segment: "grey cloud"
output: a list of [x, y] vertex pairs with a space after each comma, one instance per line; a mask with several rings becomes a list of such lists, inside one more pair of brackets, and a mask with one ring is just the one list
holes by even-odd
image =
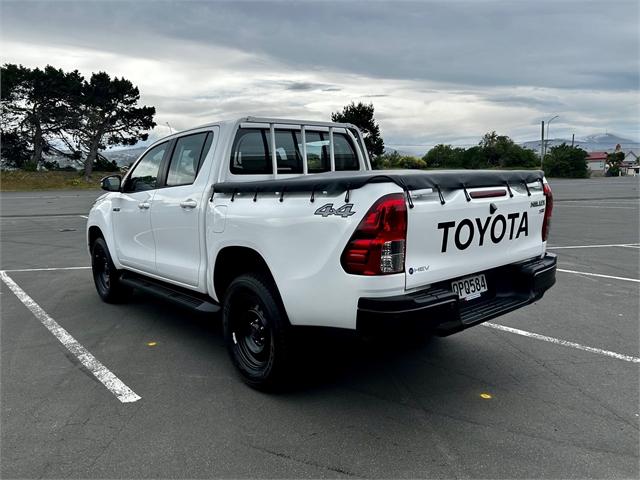
[[[376, 97], [376, 116], [395, 137], [387, 140], [396, 143], [439, 143], [467, 137], [469, 128], [451, 120], [452, 127], [439, 127], [447, 118], [416, 120], [421, 115], [398, 110], [396, 101], [411, 99], [426, 107], [455, 96], [473, 106], [481, 103], [490, 107], [459, 116], [461, 122], [473, 116], [480, 129], [495, 121], [494, 112], [527, 107], [533, 110], [531, 118], [521, 118], [510, 133], [531, 136], [537, 122], [552, 111], [562, 110], [561, 121], [554, 122], [555, 129], [579, 127], [589, 133], [607, 128], [638, 137], [638, 96], [640, 64], [639, 2], [635, 1], [475, 1], [407, 2], [196, 2], [119, 1], [47, 2], [2, 2], [1, 40], [33, 46], [58, 46], [72, 54], [75, 48], [114, 53], [110, 67], [139, 59], [156, 59], [170, 71], [186, 70], [184, 90], [172, 95], [143, 96], [144, 102], [162, 107], [158, 110], [187, 126], [192, 122], [250, 112], [258, 114], [328, 114], [338, 108], [329, 102]], [[233, 76], [222, 88], [194, 90], [188, 82], [206, 68], [211, 77], [218, 71], [232, 72], [244, 86], [235, 85]], [[427, 120], [438, 131], [424, 133]], [[412, 120], [414, 132], [403, 131]], [[161, 69], [156, 82], [165, 81]], [[510, 119], [499, 119], [508, 126]]]
[[557, 110], [567, 106], [564, 102], [557, 98], [541, 98], [533, 96], [498, 94], [488, 95], [484, 97], [486, 101], [515, 106], [536, 107], [542, 107], [549, 110]]
[[318, 83], [310, 82], [287, 82], [284, 86], [287, 90], [296, 91], [311, 91], [315, 90], [332, 91], [336, 88], [330, 85]]
[[[537, 2], [354, 2], [256, 2], [136, 2], [99, 2], [65, 3], [62, 9], [59, 2], [42, 3], [28, 2], [3, 4], [3, 28], [5, 36], [92, 45], [159, 57], [163, 55], [163, 43], [180, 40], [204, 47], [209, 44], [222, 45], [273, 58], [295, 70], [328, 68], [375, 77], [414, 79], [480, 86], [504, 86], [527, 85], [556, 88], [620, 90], [637, 88], [639, 81], [638, 2], [624, 0], [609, 4], [605, 2], [558, 2], [541, 0]], [[199, 48], [184, 53], [197, 59]], [[97, 18], [101, 24], [99, 30], [93, 27]], [[215, 58], [206, 58], [202, 61], [215, 62]]]

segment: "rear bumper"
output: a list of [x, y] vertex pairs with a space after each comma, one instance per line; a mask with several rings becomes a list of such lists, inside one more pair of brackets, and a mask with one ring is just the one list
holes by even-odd
[[542, 258], [509, 265], [478, 273], [485, 273], [489, 286], [489, 291], [480, 298], [470, 301], [461, 301], [457, 295], [450, 290], [450, 281], [437, 283], [427, 289], [409, 294], [382, 298], [360, 298], [358, 304], [357, 329], [364, 332], [398, 328], [405, 324], [414, 323], [425, 325], [434, 330], [436, 334], [443, 336], [449, 335], [499, 316], [529, 304], [541, 298], [546, 290], [555, 284], [557, 259], [556, 255], [548, 253]]

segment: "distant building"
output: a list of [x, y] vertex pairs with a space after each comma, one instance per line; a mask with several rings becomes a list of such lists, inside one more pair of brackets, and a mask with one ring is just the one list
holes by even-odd
[[636, 155], [634, 151], [630, 151], [625, 154], [625, 158], [623, 162], [623, 170], [624, 174], [629, 175], [636, 176], [640, 174], [640, 167], [638, 155]]
[[607, 156], [607, 152], [590, 152], [586, 160], [588, 168], [592, 176], [605, 175]]

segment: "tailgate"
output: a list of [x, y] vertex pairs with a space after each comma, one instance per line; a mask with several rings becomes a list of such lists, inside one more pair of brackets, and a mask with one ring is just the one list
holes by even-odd
[[542, 254], [544, 250], [541, 234], [545, 205], [545, 198], [539, 182], [530, 184], [528, 193], [523, 184], [509, 189], [504, 186], [480, 188], [460, 189], [442, 190], [441, 195], [429, 189], [412, 193], [414, 208], [408, 209], [408, 224], [405, 267], [406, 289], [411, 289], [531, 258]]

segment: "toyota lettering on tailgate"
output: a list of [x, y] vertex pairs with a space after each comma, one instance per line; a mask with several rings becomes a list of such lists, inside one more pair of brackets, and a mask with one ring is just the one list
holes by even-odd
[[484, 219], [479, 218], [471, 219], [464, 219], [457, 223], [455, 221], [443, 222], [438, 223], [438, 229], [443, 231], [441, 253], [447, 251], [450, 236], [449, 231], [453, 230], [453, 236], [455, 247], [459, 250], [464, 250], [470, 246], [477, 237], [477, 246], [484, 246], [485, 240], [489, 243], [489, 239], [494, 245], [500, 242], [508, 235], [509, 240], [517, 239], [521, 235], [528, 236], [528, 217], [526, 211], [522, 213], [510, 213], [505, 216], [500, 214], [496, 216], [490, 216]]

